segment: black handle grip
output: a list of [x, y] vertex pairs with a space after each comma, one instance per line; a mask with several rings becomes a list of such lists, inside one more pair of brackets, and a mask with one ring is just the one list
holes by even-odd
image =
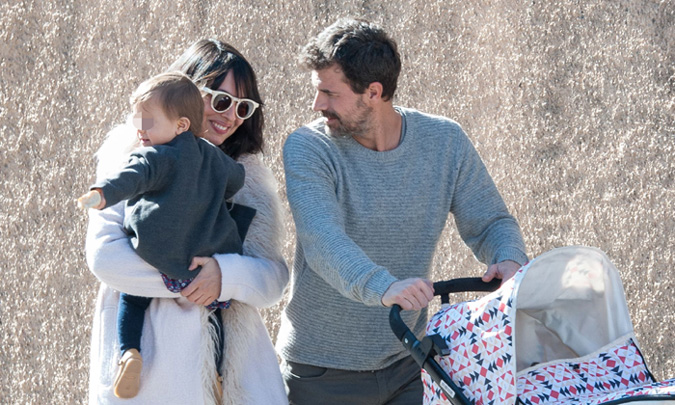
[[434, 283], [434, 295], [440, 296], [443, 304], [449, 303], [449, 293], [470, 292], [493, 292], [499, 288], [502, 280], [495, 278], [489, 282], [483, 282], [481, 278], [460, 278]]
[[[466, 292], [491, 292], [497, 290], [501, 283], [501, 279], [494, 279], [487, 283], [483, 282], [481, 278], [474, 277], [472, 278], [459, 278], [446, 281], [437, 282], [433, 284], [434, 288], [434, 295], [439, 296], [446, 296], [451, 293]], [[394, 304], [390, 312], [390, 325], [392, 330], [399, 340], [402, 340], [405, 334], [410, 331], [400, 316], [400, 312], [402, 309], [399, 305]]]
[[489, 282], [483, 282], [481, 278], [477, 277], [472, 277], [470, 278], [459, 278], [446, 281], [442, 281], [434, 283], [434, 295], [438, 295], [462, 292], [492, 292], [497, 290], [500, 286], [502, 280], [495, 278]]

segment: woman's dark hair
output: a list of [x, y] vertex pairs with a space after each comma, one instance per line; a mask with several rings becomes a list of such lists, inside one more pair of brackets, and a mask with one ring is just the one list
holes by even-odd
[[387, 100], [392, 98], [396, 90], [398, 77], [401, 69], [401, 62], [396, 42], [388, 36], [386, 32], [376, 25], [367, 21], [358, 19], [340, 19], [310, 40], [301, 53], [299, 60], [305, 67], [314, 70], [321, 70], [336, 64], [340, 67], [354, 93], [363, 94], [371, 83], [378, 82], [382, 84], [383, 88], [382, 99]]
[[199, 86], [204, 86], [216, 90], [223, 82], [229, 72], [233, 71], [237, 94], [255, 101], [261, 105], [252, 116], [243, 122], [236, 131], [218, 147], [234, 159], [246, 153], [258, 153], [263, 151], [264, 143], [262, 134], [264, 125], [263, 104], [258, 89], [256, 76], [251, 66], [241, 53], [232, 46], [217, 39], [206, 39], [198, 41], [188, 48], [167, 70], [172, 71], [178, 71], [182, 72], [192, 79]]

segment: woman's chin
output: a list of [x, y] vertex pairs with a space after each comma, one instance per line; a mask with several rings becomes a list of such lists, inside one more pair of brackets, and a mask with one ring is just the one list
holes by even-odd
[[223, 128], [217, 126], [211, 122], [209, 122], [208, 130], [205, 132], [203, 137], [213, 144], [218, 145], [222, 144], [227, 138], [231, 136], [233, 132], [231, 128], [227, 128], [227, 130], [223, 130]]
[[229, 136], [231, 134], [219, 134], [213, 131], [209, 130], [204, 133], [203, 138], [207, 140], [211, 143], [217, 146], [221, 145]]

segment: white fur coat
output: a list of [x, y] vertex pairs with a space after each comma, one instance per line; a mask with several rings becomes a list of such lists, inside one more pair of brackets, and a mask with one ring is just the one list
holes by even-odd
[[[120, 204], [101, 211], [91, 210], [86, 245], [87, 261], [90, 269], [102, 283], [98, 294], [92, 331], [89, 396], [90, 404], [215, 404], [213, 384], [215, 379], [214, 346], [208, 319], [210, 312], [167, 290], [158, 272], [134, 253], [122, 228], [125, 208]], [[232, 299], [231, 308], [222, 311], [225, 334], [225, 350], [222, 368], [225, 404], [288, 404], [276, 356], [268, 333], [256, 308], [271, 306], [278, 302], [288, 281], [288, 270], [282, 256], [280, 247], [283, 240], [280, 204], [272, 174], [258, 156], [248, 155], [238, 159], [246, 168], [246, 184], [235, 196], [233, 201], [256, 208], [257, 212], [243, 246], [244, 255], [230, 254], [215, 255], [223, 274], [220, 301]], [[144, 296], [156, 297], [146, 313], [141, 346], [144, 361], [139, 395], [132, 399], [122, 401], [113, 395], [112, 386], [119, 356], [116, 321], [119, 291]], [[127, 124], [112, 130], [97, 155], [98, 161], [97, 174], [99, 178], [119, 167], [136, 144], [134, 128]]]

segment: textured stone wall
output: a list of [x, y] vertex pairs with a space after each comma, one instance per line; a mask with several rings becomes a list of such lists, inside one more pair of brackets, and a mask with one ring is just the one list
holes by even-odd
[[[94, 163], [92, 156], [106, 132], [126, 115], [129, 94], [143, 79], [161, 71], [192, 42], [203, 37], [217, 37], [235, 44], [251, 61], [258, 73], [265, 104], [267, 150], [264, 161], [275, 171], [285, 203], [280, 149], [288, 132], [314, 117], [309, 74], [296, 68], [295, 55], [310, 36], [342, 15], [362, 16], [380, 23], [398, 40], [404, 61], [396, 103], [457, 119], [475, 143], [509, 206], [521, 223], [530, 257], [559, 246], [582, 244], [604, 249], [621, 272], [630, 312], [647, 361], [658, 380], [675, 376], [675, 309], [673, 270], [675, 266], [675, 4], [672, 0], [562, 1], [483, 1], [479, 0], [379, 1], [263, 1], [235, 2], [219, 0], [175, 1], [103, 1], [59, 0], [46, 2], [9, 0], [0, 4], [0, 260], [3, 280], [0, 292], [0, 403], [81, 403], [86, 401], [90, 326], [98, 283], [85, 266], [83, 244], [87, 219], [73, 201], [93, 179]], [[450, 225], [439, 245], [435, 264], [436, 280], [483, 272]], [[279, 307], [264, 311], [271, 332], [276, 335]], [[291, 262], [293, 226], [289, 218], [285, 255]]]

